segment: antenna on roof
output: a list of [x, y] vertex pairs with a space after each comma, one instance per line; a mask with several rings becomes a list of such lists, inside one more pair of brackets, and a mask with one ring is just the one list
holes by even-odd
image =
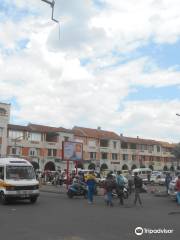
[[44, 2], [45, 2], [50, 5], [51, 9], [52, 7], [52, 11], [51, 20], [52, 20], [57, 23], [59, 24], [59, 40], [60, 38], [60, 25], [59, 21], [54, 18], [54, 12], [55, 0], [50, 1], [48, 0], [40, 0]]

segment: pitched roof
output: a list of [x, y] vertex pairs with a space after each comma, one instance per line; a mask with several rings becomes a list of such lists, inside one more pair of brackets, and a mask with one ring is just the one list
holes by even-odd
[[22, 131], [28, 131], [28, 127], [26, 126], [16, 125], [12, 124], [8, 124], [8, 128], [9, 130]]
[[8, 128], [9, 130], [22, 131], [41, 132], [40, 133], [58, 132], [72, 133], [72, 130], [63, 128], [61, 127], [53, 127], [41, 125], [33, 124], [28, 124], [27, 126], [23, 126], [11, 124], [8, 124]]
[[84, 137], [86, 137], [100, 139], [110, 139], [119, 140], [119, 135], [118, 135], [115, 133], [111, 131], [107, 131], [99, 129], [86, 128], [82, 127], [76, 127], [76, 125], [73, 129], [74, 135]]
[[120, 135], [120, 140], [123, 142], [133, 143], [142, 144], [156, 145], [158, 142], [154, 140], [148, 139], [143, 139], [138, 137], [136, 138], [121, 136]]
[[38, 132], [48, 133], [49, 132], [59, 132], [72, 133], [72, 130], [60, 127], [54, 127], [42, 125], [33, 124], [29, 124], [28, 126], [31, 131]]
[[161, 145], [163, 147], [173, 148], [175, 145], [176, 144], [172, 144], [167, 142], [160, 141], [149, 139], [143, 139], [138, 137], [136, 138], [121, 136], [120, 135], [120, 140], [123, 142], [133, 143], [140, 144], [155, 145]]

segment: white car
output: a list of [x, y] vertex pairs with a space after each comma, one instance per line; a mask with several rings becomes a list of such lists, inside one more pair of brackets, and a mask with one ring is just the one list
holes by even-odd
[[151, 177], [150, 182], [154, 184], [163, 185], [165, 185], [165, 176], [161, 173], [159, 174], [152, 174]]

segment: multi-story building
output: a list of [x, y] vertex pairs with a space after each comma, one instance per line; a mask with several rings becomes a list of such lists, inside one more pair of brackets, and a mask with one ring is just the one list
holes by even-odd
[[[111, 170], [131, 169], [143, 166], [158, 170], [158, 169], [165, 170], [176, 168], [175, 159], [172, 154], [172, 150], [175, 145], [164, 142], [138, 138], [140, 137], [134, 138], [126, 137], [121, 134], [120, 136], [112, 131], [104, 131], [99, 127], [95, 129], [79, 127], [75, 127], [72, 129], [67, 129], [60, 127], [59, 128], [34, 124], [30, 124], [24, 126], [9, 124], [10, 114], [10, 105], [6, 104], [0, 103], [0, 156], [18, 156], [27, 159], [42, 170], [66, 169], [66, 163], [63, 159], [62, 152], [62, 145], [63, 141], [74, 141], [83, 143], [83, 159], [80, 164], [85, 168], [88, 168], [89, 164], [94, 164], [97, 169], [99, 169], [104, 165]], [[70, 168], [74, 169], [74, 163], [70, 161]]]
[[154, 141], [156, 140], [140, 139], [139, 137], [135, 138], [125, 137], [121, 134], [120, 136], [121, 146], [121, 158], [123, 163], [122, 169], [132, 169], [134, 168], [143, 166], [144, 167], [149, 167], [153, 169], [160, 170], [167, 170], [174, 167], [174, 164], [175, 160], [172, 151], [175, 145], [174, 144], [170, 144], [166, 142]]
[[58, 128], [40, 125], [30, 124], [26, 126], [22, 126], [9, 124], [8, 127], [8, 133], [7, 137], [8, 139], [7, 156], [16, 156], [24, 158], [32, 162], [38, 168], [46, 170], [55, 170], [59, 168], [65, 168], [66, 164], [62, 158], [62, 142], [64, 141], [73, 140], [73, 134], [71, 130], [63, 128]]
[[83, 155], [84, 157], [83, 162], [86, 168], [90, 163], [94, 163], [98, 169], [102, 164], [106, 164], [109, 169], [117, 169], [117, 165], [120, 165], [120, 139], [118, 134], [114, 133], [114, 132], [101, 130], [100, 126], [96, 129], [87, 128], [79, 127], [74, 127], [73, 129], [74, 137], [75, 141], [78, 141], [83, 143]]

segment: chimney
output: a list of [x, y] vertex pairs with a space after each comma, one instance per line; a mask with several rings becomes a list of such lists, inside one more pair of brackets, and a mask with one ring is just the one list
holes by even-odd
[[97, 130], [101, 130], [101, 127], [99, 126], [98, 125]]
[[137, 139], [139, 139], [139, 136], [137, 136]]
[[120, 133], [120, 137], [123, 137], [123, 133]]

